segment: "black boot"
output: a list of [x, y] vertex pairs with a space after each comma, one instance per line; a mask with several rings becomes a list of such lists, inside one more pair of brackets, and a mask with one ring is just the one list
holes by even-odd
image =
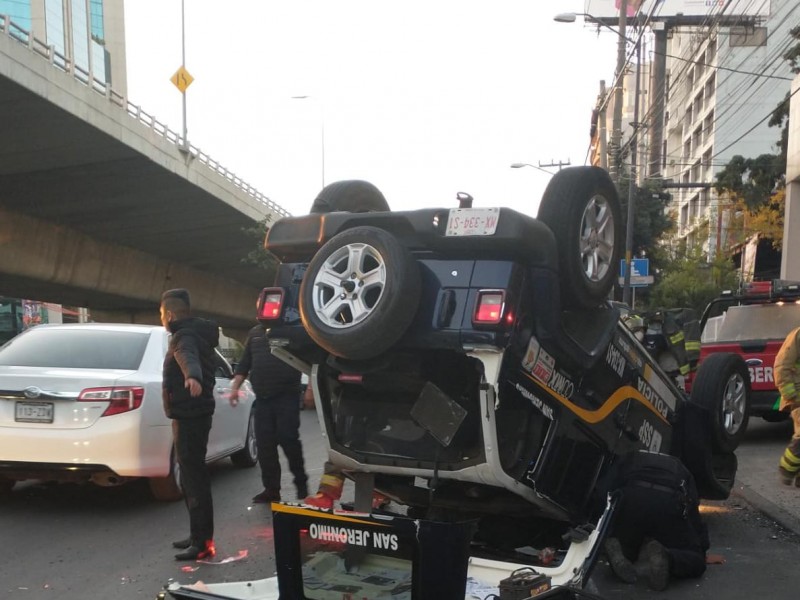
[[175, 559], [179, 561], [204, 559], [213, 558], [216, 553], [213, 540], [209, 540], [202, 546], [191, 545], [182, 552], [175, 555]]
[[192, 541], [191, 537], [185, 539], [174, 541], [172, 542], [172, 546], [177, 549], [184, 549], [188, 548], [192, 545]]

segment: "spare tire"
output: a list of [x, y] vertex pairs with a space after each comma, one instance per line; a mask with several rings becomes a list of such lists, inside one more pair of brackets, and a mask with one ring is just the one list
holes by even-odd
[[603, 303], [607, 298], [617, 278], [618, 267], [622, 252], [622, 232], [621, 209], [616, 188], [605, 170], [597, 167], [574, 167], [563, 169], [553, 176], [544, 193], [538, 212], [538, 219], [546, 224], [554, 233], [557, 245], [562, 302], [566, 308], [591, 308]]
[[390, 208], [384, 196], [376, 186], [366, 181], [358, 180], [344, 180], [329, 184], [322, 189], [311, 206], [310, 213], [349, 212], [375, 212], [390, 211]]
[[346, 359], [360, 360], [377, 356], [390, 348], [404, 333], [413, 319], [419, 303], [421, 285], [418, 265], [405, 247], [389, 232], [375, 227], [361, 226], [340, 232], [323, 245], [309, 264], [301, 284], [299, 304], [301, 318], [306, 331], [317, 344], [331, 354]]

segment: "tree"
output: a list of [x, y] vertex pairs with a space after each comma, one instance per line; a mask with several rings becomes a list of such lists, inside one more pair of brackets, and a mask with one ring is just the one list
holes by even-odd
[[250, 227], [242, 228], [243, 233], [247, 236], [254, 238], [254, 247], [242, 260], [242, 262], [257, 265], [274, 274], [279, 262], [277, 258], [264, 248], [264, 241], [273, 215], [270, 214]]
[[[634, 194], [634, 210], [633, 253], [634, 257], [646, 256], [651, 259], [651, 270], [659, 267], [664, 253], [659, 252], [659, 241], [675, 224], [674, 218], [666, 211], [666, 207], [670, 200], [670, 195], [666, 193], [654, 182], [647, 182], [644, 187], [636, 187]], [[627, 229], [627, 209], [629, 193], [630, 178], [626, 176], [619, 181], [619, 188], [623, 219], [623, 228]]]
[[708, 303], [719, 295], [722, 290], [736, 288], [738, 284], [738, 272], [732, 262], [727, 258], [719, 256], [710, 264], [700, 249], [694, 249], [688, 254], [672, 263], [661, 273], [658, 284], [652, 288], [647, 307], [652, 310], [663, 308], [692, 308], [700, 315]]
[[782, 161], [780, 155], [768, 154], [763, 154], [754, 159], [746, 159], [739, 155], [734, 156], [725, 168], [717, 174], [715, 188], [718, 194], [730, 194], [734, 200], [741, 200], [750, 212], [756, 212], [767, 202], [772, 194], [778, 189], [785, 186], [784, 182], [786, 169], [785, 156]]

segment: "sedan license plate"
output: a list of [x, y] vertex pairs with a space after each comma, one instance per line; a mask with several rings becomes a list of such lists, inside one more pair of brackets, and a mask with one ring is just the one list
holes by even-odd
[[15, 409], [15, 421], [19, 422], [40, 423], [53, 423], [53, 402], [16, 402]]
[[445, 235], [449, 237], [456, 236], [483, 236], [492, 235], [495, 233], [499, 217], [499, 208], [458, 208], [456, 209], [450, 209], [448, 219], [446, 231]]

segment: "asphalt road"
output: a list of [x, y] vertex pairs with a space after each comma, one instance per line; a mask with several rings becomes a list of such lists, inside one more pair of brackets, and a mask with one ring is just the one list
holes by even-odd
[[[274, 574], [274, 567], [269, 510], [262, 505], [250, 505], [249, 500], [259, 489], [258, 469], [237, 469], [227, 460], [214, 465], [212, 472], [216, 519], [217, 560], [247, 552], [247, 557], [221, 565], [175, 563], [170, 542], [186, 536], [187, 518], [182, 503], [164, 504], [150, 500], [144, 486], [133, 484], [117, 488], [27, 483], [16, 487], [11, 497], [0, 506], [0, 598], [78, 600], [112, 598], [121, 600], [152, 599], [165, 583], [173, 579], [182, 583], [234, 581], [265, 578]], [[727, 501], [705, 505], [713, 551], [726, 557], [725, 565], [711, 565], [703, 579], [678, 582], [663, 593], [650, 592], [643, 583], [630, 585], [615, 582], [605, 564], [598, 564], [587, 589], [608, 598], [650, 598], [655, 594], [665, 598], [712, 599], [743, 599], [763, 595], [776, 600], [795, 600], [800, 576], [796, 563], [800, 538], [760, 513], [737, 496]], [[787, 428], [755, 423], [739, 454], [744, 458], [755, 452], [779, 453], [787, 438]], [[308, 467], [313, 486], [319, 478], [324, 458], [315, 413], [303, 412], [303, 429]], [[290, 500], [295, 490], [286, 476], [283, 489]]]

